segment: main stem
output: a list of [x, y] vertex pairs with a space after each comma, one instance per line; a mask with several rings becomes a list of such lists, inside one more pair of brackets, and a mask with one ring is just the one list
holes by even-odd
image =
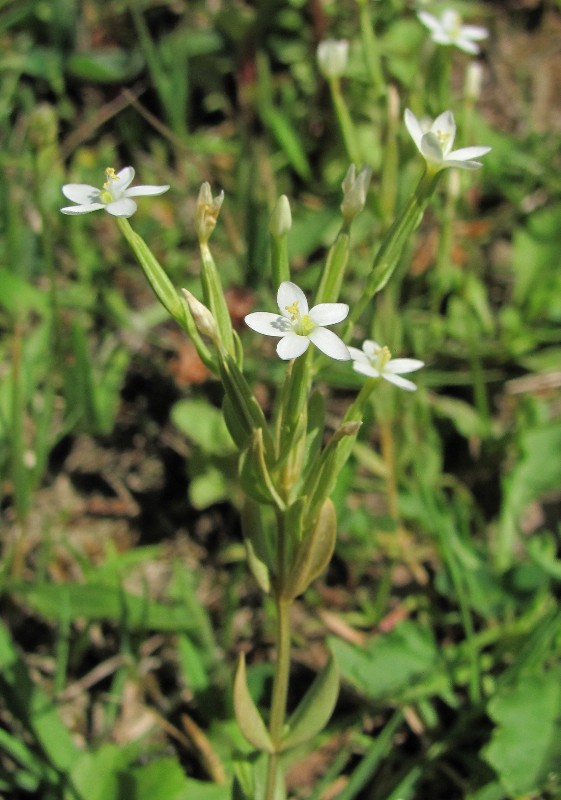
[[280, 745], [285, 722], [290, 666], [290, 649], [291, 641], [290, 618], [290, 609], [292, 601], [284, 599], [277, 595], [276, 600], [276, 659], [269, 730], [276, 751], [269, 756], [266, 788], [264, 800], [274, 800], [278, 778], [279, 762], [279, 754], [278, 749]]

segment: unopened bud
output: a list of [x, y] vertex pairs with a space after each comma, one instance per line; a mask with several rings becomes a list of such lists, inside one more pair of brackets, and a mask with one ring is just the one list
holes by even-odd
[[472, 102], [476, 102], [480, 98], [483, 79], [483, 67], [478, 61], [471, 61], [466, 69], [464, 91], [466, 99]]
[[334, 444], [348, 436], [355, 436], [362, 425], [362, 421], [349, 421], [344, 423], [334, 432], [329, 444]]
[[272, 236], [280, 238], [288, 233], [292, 226], [292, 220], [290, 207], [288, 199], [285, 195], [281, 195], [278, 199], [270, 219], [269, 230]]
[[354, 217], [363, 210], [366, 200], [366, 195], [372, 172], [371, 167], [363, 167], [357, 177], [355, 165], [353, 163], [349, 168], [342, 185], [343, 195], [343, 201], [341, 205], [341, 210], [346, 222], [351, 222]]
[[190, 292], [183, 288], [182, 292], [190, 310], [192, 316], [197, 328], [201, 334], [209, 337], [212, 341], [216, 342], [219, 337], [218, 328], [215, 320], [209, 309]]
[[333, 79], [341, 77], [347, 68], [349, 44], [347, 40], [336, 40], [330, 39], [321, 42], [318, 46], [317, 51], [317, 59], [320, 71], [325, 78], [329, 79]]
[[29, 135], [31, 143], [38, 151], [53, 144], [57, 141], [58, 133], [58, 120], [56, 111], [54, 107], [47, 103], [41, 103], [34, 108], [30, 115], [29, 122]]
[[211, 189], [209, 182], [204, 182], [201, 187], [198, 198], [196, 212], [196, 224], [198, 237], [200, 243], [207, 243], [216, 225], [217, 220], [224, 198], [224, 193], [223, 191], [213, 199]]

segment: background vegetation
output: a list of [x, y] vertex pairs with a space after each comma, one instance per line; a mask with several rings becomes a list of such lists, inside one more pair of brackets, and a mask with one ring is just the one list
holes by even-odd
[[[561, 228], [560, 3], [551, 1], [457, 3], [468, 19], [490, 28], [482, 57], [484, 88], [475, 107], [464, 95], [466, 54], [432, 46], [411, 2], [175, 0], [3, 0], [0, 4], [0, 488], [2, 539], [0, 653], [0, 797], [74, 800], [220, 800], [231, 797], [232, 771], [249, 753], [231, 713], [231, 677], [237, 653], [245, 650], [256, 699], [270, 692], [271, 616], [247, 573], [238, 522], [239, 492], [232, 449], [220, 416], [220, 392], [191, 347], [155, 302], [109, 215], [62, 218], [63, 182], [102, 184], [104, 167], [134, 165], [140, 184], [171, 184], [171, 192], [151, 202], [141, 200], [133, 225], [152, 246], [175, 284], [197, 291], [199, 269], [194, 221], [196, 197], [202, 180], [227, 195], [212, 243], [234, 322], [248, 343], [246, 369], [266, 410], [285, 366], [243, 324], [243, 315], [273, 298], [268, 262], [268, 219], [278, 195], [286, 193], [292, 204], [291, 261], [300, 286], [310, 290], [338, 226], [341, 183], [349, 163], [326, 84], [316, 67], [315, 46], [328, 35], [351, 40], [351, 58], [342, 89], [356, 127], [356, 153], [375, 173], [366, 209], [353, 228], [354, 253], [345, 298], [352, 307], [380, 236], [418, 179], [422, 165], [402, 122], [403, 107], [434, 116], [450, 107], [458, 122], [460, 145], [492, 145], [482, 170], [443, 184], [394, 280], [361, 320], [364, 335], [384, 340], [395, 353], [425, 360], [415, 396], [384, 386], [335, 494], [340, 534], [333, 563], [298, 604], [295, 680], [306, 688], [331, 647], [343, 677], [343, 691], [333, 719], [312, 753], [302, 747], [288, 766], [291, 797], [347, 800], [553, 798], [561, 796], [561, 616], [559, 611], [561, 466]], [[335, 426], [360, 383], [336, 367], [322, 385]], [[368, 21], [386, 79], [376, 87], [360, 45]], [[401, 101], [398, 114], [384, 91], [385, 80]]]

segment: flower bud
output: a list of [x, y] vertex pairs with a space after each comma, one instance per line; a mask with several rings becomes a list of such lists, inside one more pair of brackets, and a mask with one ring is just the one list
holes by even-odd
[[483, 79], [483, 67], [478, 61], [471, 61], [466, 70], [464, 87], [464, 91], [466, 99], [472, 102], [476, 102], [480, 98]]
[[209, 309], [202, 303], [190, 292], [183, 288], [182, 292], [187, 303], [194, 321], [198, 330], [201, 334], [209, 337], [213, 342], [217, 342], [219, 335], [216, 322]]
[[292, 220], [290, 207], [288, 199], [285, 195], [281, 195], [278, 199], [270, 219], [269, 230], [272, 236], [279, 238], [287, 234], [290, 230], [292, 226]]
[[29, 136], [32, 145], [37, 151], [54, 144], [57, 140], [58, 134], [58, 120], [56, 111], [54, 107], [47, 103], [41, 103], [34, 108], [30, 115], [29, 122]]
[[223, 191], [213, 199], [210, 184], [206, 182], [201, 186], [197, 203], [196, 214], [196, 224], [198, 237], [201, 244], [207, 243], [216, 225], [217, 220], [224, 198], [224, 193]]
[[319, 68], [323, 76], [328, 79], [333, 79], [341, 77], [345, 71], [347, 66], [349, 45], [348, 41], [330, 39], [322, 41], [318, 46], [317, 51], [317, 57]]
[[353, 163], [349, 168], [342, 185], [343, 195], [343, 201], [341, 205], [341, 210], [346, 222], [350, 223], [355, 216], [363, 210], [366, 200], [366, 195], [372, 172], [371, 167], [363, 167], [357, 177], [355, 165]]

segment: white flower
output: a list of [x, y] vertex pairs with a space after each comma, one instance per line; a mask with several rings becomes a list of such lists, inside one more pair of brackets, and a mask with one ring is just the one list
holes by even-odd
[[347, 65], [349, 45], [348, 41], [344, 40], [327, 39], [319, 43], [317, 50], [317, 58], [319, 67], [321, 72], [325, 78], [332, 79], [341, 77], [345, 71]]
[[362, 350], [352, 347], [348, 347], [353, 363], [353, 369], [366, 376], [374, 378], [382, 378], [407, 391], [415, 391], [417, 387], [413, 382], [401, 377], [401, 374], [415, 371], [424, 366], [424, 362], [416, 359], [392, 359], [389, 349], [381, 346], [372, 340], [367, 340], [363, 343]]
[[106, 180], [101, 189], [85, 184], [67, 184], [62, 187], [63, 195], [78, 205], [61, 208], [62, 214], [75, 215], [89, 213], [103, 208], [110, 214], [117, 217], [131, 217], [138, 207], [132, 197], [146, 195], [159, 195], [170, 189], [169, 185], [155, 186], [139, 186], [128, 188], [134, 178], [135, 172], [134, 168], [129, 166], [124, 168], [117, 173], [112, 167], [105, 170]]
[[343, 321], [348, 316], [349, 306], [342, 303], [322, 303], [308, 310], [308, 302], [302, 290], [291, 281], [284, 281], [280, 285], [277, 295], [277, 303], [281, 313], [255, 312], [245, 316], [245, 322], [250, 328], [259, 333], [271, 336], [282, 337], [277, 345], [277, 353], [281, 359], [288, 360], [302, 355], [308, 348], [311, 341], [320, 351], [336, 360], [347, 361], [351, 358], [348, 348], [338, 336], [324, 327]]
[[454, 10], [448, 9], [443, 12], [440, 19], [427, 12], [422, 10], [418, 12], [418, 16], [422, 23], [430, 30], [432, 39], [435, 43], [443, 45], [453, 45], [465, 52], [472, 54], [478, 54], [480, 49], [475, 42], [480, 41], [488, 37], [488, 31], [483, 27], [471, 25], [463, 25], [461, 15]]
[[490, 151], [491, 147], [467, 147], [452, 152], [456, 131], [455, 119], [451, 111], [446, 111], [439, 115], [430, 126], [422, 126], [418, 119], [410, 110], [406, 108], [405, 115], [405, 124], [418, 149], [425, 159], [431, 170], [435, 172], [448, 167], [456, 167], [471, 170], [477, 169], [483, 165], [477, 159]]

